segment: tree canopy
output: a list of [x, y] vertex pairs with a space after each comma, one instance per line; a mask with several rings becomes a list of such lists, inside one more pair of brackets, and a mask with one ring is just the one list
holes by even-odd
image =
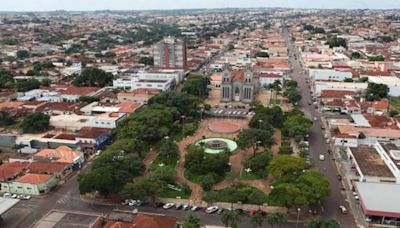
[[154, 65], [154, 61], [153, 57], [141, 57], [139, 61], [139, 63], [146, 65]]
[[187, 93], [198, 97], [205, 98], [208, 96], [208, 87], [209, 83], [210, 83], [208, 78], [203, 76], [191, 76], [189, 77], [188, 77], [182, 89], [182, 91]]
[[14, 118], [10, 116], [10, 115], [7, 111], [3, 110], [0, 110], [0, 126], [5, 127], [3, 126], [8, 126], [14, 124], [15, 122]]
[[367, 92], [366, 90], [367, 100], [371, 101], [378, 100], [379, 100], [388, 96], [389, 89], [387, 85], [383, 84], [372, 83], [368, 83]]
[[18, 50], [16, 54], [17, 58], [22, 60], [28, 58], [29, 58], [30, 54], [28, 50], [22, 49], [24, 50]]
[[304, 227], [307, 228], [340, 228], [340, 225], [337, 220], [336, 220], [332, 218], [324, 218], [318, 217], [316, 218], [310, 218], [305, 221]]
[[18, 80], [15, 86], [18, 92], [26, 92], [31, 90], [40, 88], [41, 83], [38, 80], [34, 79], [31, 79], [27, 80]]
[[20, 125], [21, 130], [25, 133], [37, 133], [42, 132], [48, 129], [49, 127], [49, 123], [50, 117], [47, 115], [39, 112], [35, 112], [25, 117]]
[[13, 87], [14, 83], [13, 75], [9, 72], [5, 70], [0, 68], [0, 89], [11, 88]]
[[326, 44], [329, 45], [330, 48], [342, 46], [342, 47], [347, 48], [347, 41], [345, 39], [341, 38], [335, 38], [337, 37], [333, 38], [332, 38], [327, 41]]
[[88, 68], [84, 70], [83, 70], [81, 74], [74, 79], [73, 84], [76, 86], [94, 86], [103, 87], [111, 83], [113, 79], [113, 77], [111, 73], [107, 73], [104, 71], [100, 69], [94, 68]]

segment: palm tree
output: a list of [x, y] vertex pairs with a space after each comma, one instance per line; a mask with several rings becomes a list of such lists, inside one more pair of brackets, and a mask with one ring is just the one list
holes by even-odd
[[185, 217], [183, 225], [183, 228], [199, 228], [201, 224], [200, 223], [200, 219], [195, 216], [191, 213], [190, 213]]
[[237, 212], [233, 210], [225, 210], [221, 217], [221, 220], [225, 227], [229, 227], [229, 223], [232, 228], [233, 228], [237, 227], [240, 220], [238, 212]]
[[281, 82], [280, 80], [276, 80], [272, 85], [274, 90], [275, 90], [275, 100], [274, 104], [276, 103], [277, 97], [282, 88], [281, 86]]
[[288, 221], [287, 214], [279, 212], [275, 213], [271, 213], [267, 215], [267, 221], [271, 226], [272, 227], [276, 224], [278, 224], [280, 226], [286, 224]]
[[252, 215], [251, 218], [251, 224], [252, 224], [254, 228], [262, 227], [263, 222], [263, 218], [262, 215], [258, 214], [254, 214], [256, 215]]
[[324, 218], [319, 217], [315, 218], [311, 218], [306, 220], [305, 225], [306, 228], [318, 228], [323, 227], [336, 228], [340, 228], [340, 226], [338, 222], [334, 219], [330, 218]]

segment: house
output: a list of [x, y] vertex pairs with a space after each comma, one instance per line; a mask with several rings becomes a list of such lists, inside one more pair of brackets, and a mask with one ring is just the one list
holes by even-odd
[[267, 87], [267, 86], [272, 84], [276, 81], [280, 81], [281, 84], [283, 84], [283, 74], [280, 72], [263, 72], [258, 74], [259, 78], [260, 86], [263, 87]]
[[28, 173], [13, 181], [6, 183], [1, 183], [2, 188], [1, 191], [8, 192], [16, 194], [39, 195], [47, 193], [57, 184], [57, 180], [53, 175], [41, 174], [36, 174]]
[[79, 132], [76, 139], [80, 142], [80, 146], [85, 155], [89, 155], [96, 151], [104, 148], [107, 142], [111, 139], [112, 135], [111, 133], [111, 129], [107, 128], [103, 128], [83, 127]]
[[161, 90], [155, 89], [137, 89], [131, 92], [121, 92], [117, 94], [117, 97], [119, 102], [135, 102], [143, 104], [147, 104], [149, 100], [150, 99], [161, 92]]
[[0, 165], [0, 182], [6, 182], [10, 180], [12, 180], [24, 173], [28, 165], [28, 163], [24, 162], [14, 162], [12, 163], [7, 163]]
[[40, 161], [30, 162], [26, 169], [27, 173], [54, 175], [57, 180], [61, 180], [63, 179], [72, 173], [72, 168], [71, 164], [67, 163], [56, 162]]
[[308, 71], [308, 75], [310, 79], [310, 80], [317, 81], [343, 81], [346, 79], [352, 79], [353, 76], [351, 72], [342, 71], [329, 69], [309, 69]]
[[75, 151], [70, 148], [66, 146], [59, 146], [58, 148], [54, 149], [44, 149], [36, 153], [33, 157], [35, 161], [49, 161], [54, 162], [67, 163], [72, 165], [72, 169], [75, 170], [80, 169], [85, 160], [83, 153], [76, 151]]

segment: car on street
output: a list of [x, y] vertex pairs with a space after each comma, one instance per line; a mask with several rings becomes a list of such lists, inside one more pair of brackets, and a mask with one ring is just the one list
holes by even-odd
[[337, 178], [340, 182], [342, 180], [342, 176], [339, 174], [337, 174]]
[[188, 204], [184, 204], [182, 207], [182, 210], [189, 210], [190, 206]]
[[324, 161], [325, 160], [325, 156], [321, 154], [320, 156], [319, 154], [319, 160]]
[[345, 206], [341, 205], [340, 204], [339, 208], [342, 214], [347, 214], [348, 212], [347, 208]]
[[176, 204], [175, 209], [178, 210], [182, 209], [183, 207], [183, 205], [181, 204]]
[[156, 202], [154, 205], [154, 208], [159, 208], [164, 206], [164, 203], [160, 202]]
[[196, 206], [192, 206], [190, 210], [192, 211], [196, 211], [200, 210], [200, 207]]
[[27, 200], [31, 199], [31, 196], [29, 195], [19, 195], [18, 194], [17, 199]]
[[369, 216], [368, 215], [365, 219], [366, 222], [368, 223], [372, 222], [372, 218]]
[[222, 214], [224, 212], [224, 208], [220, 208], [217, 212], [217, 214]]
[[317, 117], [313, 117], [313, 120], [316, 121], [319, 119]]
[[168, 203], [164, 205], [163, 208], [164, 209], [169, 209], [175, 206], [175, 204], [173, 203]]
[[258, 214], [262, 216], [266, 216], [267, 214], [268, 213], [260, 209], [256, 210], [252, 210], [249, 212], [249, 216], [252, 216]]
[[219, 209], [219, 207], [217, 206], [213, 206], [206, 208], [205, 212], [209, 214], [217, 212]]
[[8, 193], [4, 193], [3, 197], [8, 198], [17, 198], [17, 195], [16, 194]]

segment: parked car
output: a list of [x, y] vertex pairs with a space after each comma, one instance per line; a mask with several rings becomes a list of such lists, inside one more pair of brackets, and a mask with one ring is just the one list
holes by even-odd
[[347, 208], [344, 206], [340, 205], [339, 208], [342, 214], [347, 214], [348, 212]]
[[191, 207], [187, 204], [184, 204], [182, 207], [182, 210], [187, 210]]
[[31, 199], [31, 196], [29, 195], [19, 195], [18, 194], [17, 199], [27, 200]]
[[326, 144], [329, 144], [330, 143], [330, 139], [326, 139], [325, 143], [326, 141]]
[[175, 209], [178, 210], [182, 209], [183, 207], [183, 205], [181, 204], [176, 204]]
[[239, 208], [235, 208], [237, 209], [234, 209], [237, 213], [241, 215], [242, 214], [244, 213], [244, 210]]
[[197, 206], [196, 206], [192, 206], [190, 210], [193, 211], [197, 211], [201, 208]]
[[173, 203], [168, 203], [164, 205], [163, 208], [164, 209], [169, 209], [175, 206], [175, 204]]
[[342, 176], [339, 174], [337, 174], [337, 178], [340, 182], [342, 180]]
[[17, 198], [17, 195], [16, 194], [8, 193], [4, 193], [3, 197], [8, 198]]
[[368, 223], [372, 222], [372, 218], [370, 216], [366, 216], [365, 221]]
[[317, 117], [313, 117], [313, 120], [316, 121], [319, 119]]
[[220, 208], [217, 212], [217, 214], [222, 214], [224, 212], [224, 208]]
[[219, 208], [218, 206], [212, 206], [207, 208], [206, 208], [205, 212], [209, 214], [217, 212]]
[[258, 214], [264, 216], [268, 214], [264, 211], [260, 209], [257, 210], [252, 210], [249, 212], [249, 216], [255, 215]]
[[319, 154], [319, 158], [322, 162], [323, 161], [325, 160], [325, 156], [321, 154], [320, 156]]

